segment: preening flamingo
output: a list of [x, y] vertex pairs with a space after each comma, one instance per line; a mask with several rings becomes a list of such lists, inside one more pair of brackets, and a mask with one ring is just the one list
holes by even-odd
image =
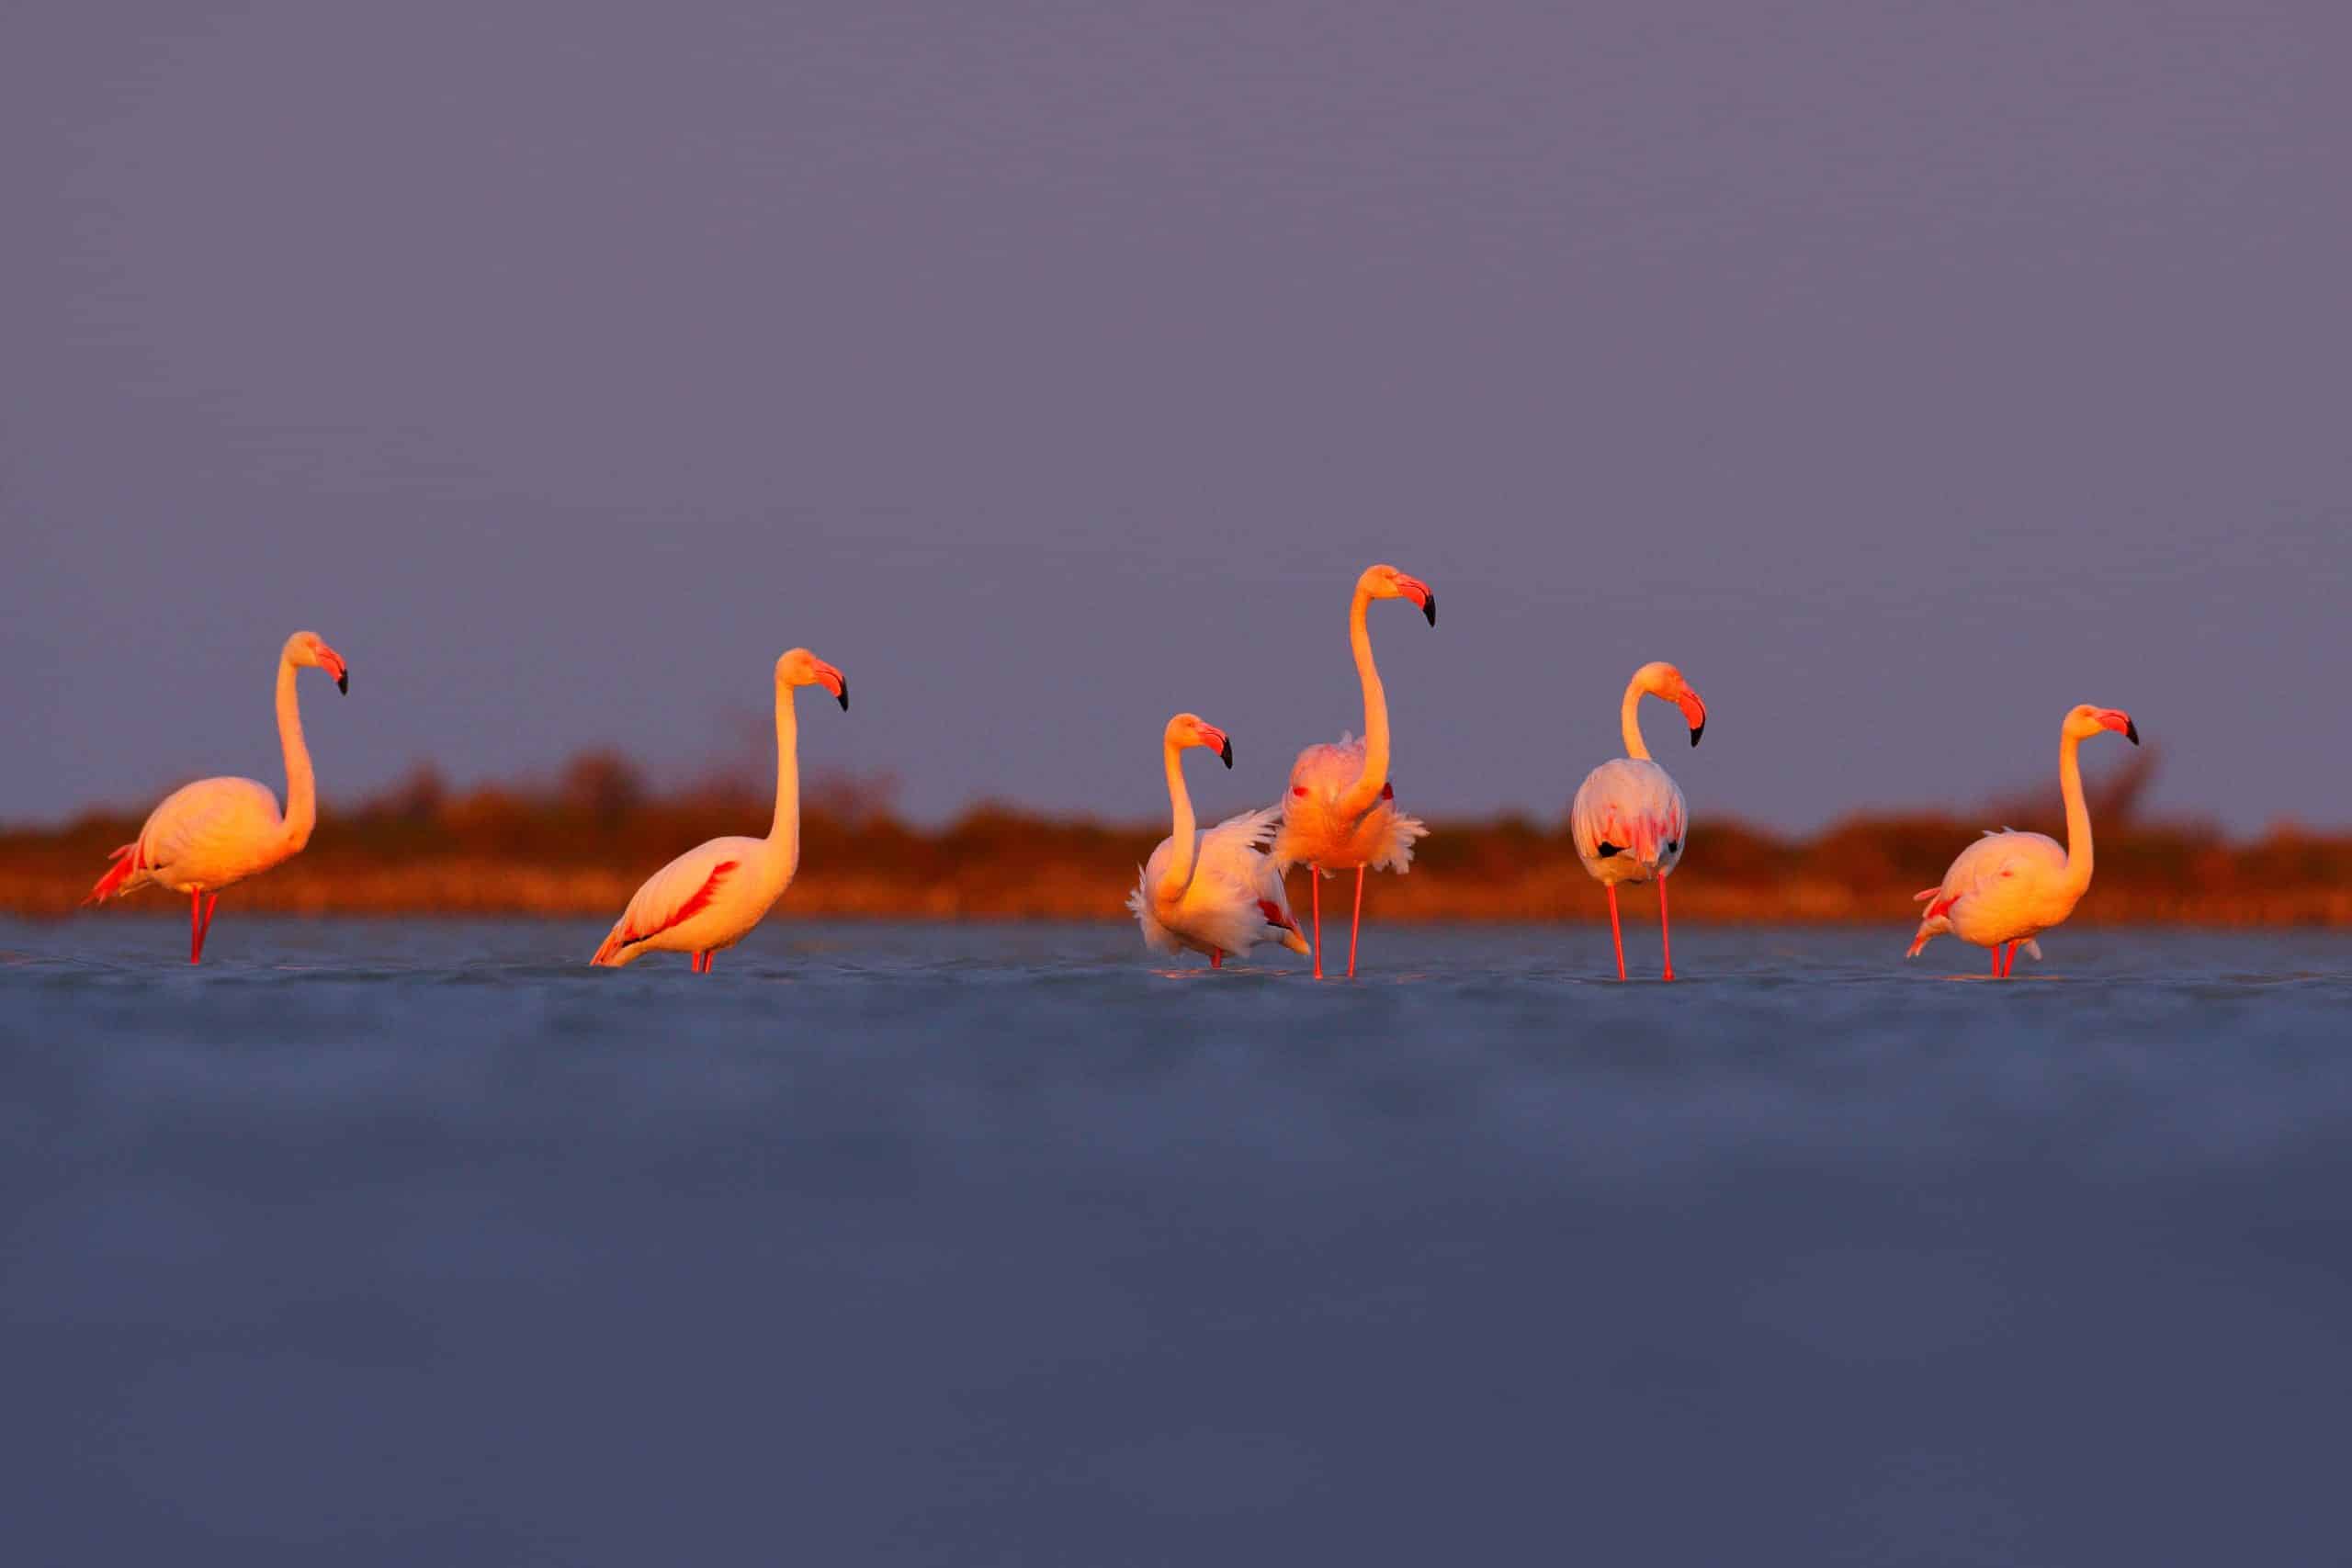
[[680, 855], [644, 882], [592, 959], [592, 965], [624, 966], [649, 951], [689, 952], [695, 973], [709, 973], [716, 952], [738, 943], [763, 917], [793, 880], [799, 856], [799, 786], [794, 691], [800, 686], [821, 685], [834, 695], [845, 712], [850, 705], [843, 673], [805, 649], [794, 649], [781, 657], [775, 669], [775, 716], [778, 755], [775, 805], [770, 832], [764, 839], [733, 836], [711, 840]]
[[1687, 844], [1688, 816], [1684, 797], [1671, 777], [1650, 756], [1638, 725], [1638, 705], [1645, 693], [1676, 704], [1684, 714], [1693, 748], [1701, 741], [1706, 721], [1706, 709], [1699, 695], [1675, 666], [1662, 661], [1647, 663], [1634, 674], [1621, 705], [1621, 730], [1627, 755], [1597, 766], [1577, 787], [1570, 807], [1570, 823], [1575, 847], [1587, 871], [1607, 887], [1618, 976], [1626, 979], [1617, 893], [1620, 882], [1657, 882], [1664, 981], [1673, 980], [1665, 880], [1676, 867]]
[[1152, 851], [1126, 906], [1137, 918], [1148, 947], [1170, 954], [1188, 949], [1207, 954], [1216, 968], [1227, 954], [1246, 955], [1258, 942], [1272, 940], [1302, 954], [1309, 951], [1288, 908], [1282, 874], [1262, 850], [1281, 815], [1274, 807], [1238, 815], [1200, 832], [1180, 765], [1182, 750], [1200, 747], [1216, 752], [1229, 771], [1234, 763], [1230, 740], [1224, 732], [1187, 712], [1171, 717], [1163, 733], [1163, 760], [1173, 815], [1172, 833]]
[[1364, 698], [1364, 729], [1361, 739], [1345, 733], [1338, 743], [1308, 746], [1293, 764], [1272, 852], [1278, 869], [1305, 863], [1312, 874], [1315, 978], [1323, 977], [1320, 944], [1320, 880], [1339, 870], [1355, 868], [1357, 874], [1347, 975], [1354, 976], [1365, 871], [1375, 868], [1408, 871], [1415, 841], [1429, 832], [1424, 824], [1397, 811], [1390, 779], [1390, 726], [1385, 694], [1374, 660], [1365, 620], [1371, 600], [1406, 598], [1419, 606], [1432, 628], [1435, 622], [1434, 596], [1427, 584], [1386, 564], [1367, 568], [1355, 585], [1349, 614], [1350, 640]]
[[188, 784], [168, 796], [152, 812], [135, 840], [113, 852], [114, 863], [84, 902], [101, 902], [153, 884], [191, 896], [191, 964], [198, 964], [220, 890], [300, 853], [314, 829], [316, 811], [314, 773], [300, 720], [296, 671], [302, 668], [321, 668], [333, 676], [340, 692], [348, 693], [345, 660], [314, 633], [297, 632], [282, 647], [276, 680], [276, 708], [287, 777], [287, 809], [281, 818], [277, 798], [265, 784], [243, 777], [214, 777]]
[[2078, 758], [2081, 741], [2106, 729], [2120, 733], [2135, 746], [2140, 743], [2135, 722], [2123, 711], [2081, 705], [2069, 711], [2063, 723], [2059, 769], [2068, 842], [2063, 847], [2046, 835], [2006, 829], [1987, 832], [1955, 859], [1939, 886], [1918, 892], [1915, 899], [1929, 901], [1906, 957], [1916, 956], [1933, 936], [1950, 931], [1966, 942], [1991, 948], [1991, 976], [2005, 979], [2012, 971], [2020, 944], [2038, 962], [2042, 956], [2035, 936], [2066, 919], [2089, 886], [2093, 872], [2093, 840]]

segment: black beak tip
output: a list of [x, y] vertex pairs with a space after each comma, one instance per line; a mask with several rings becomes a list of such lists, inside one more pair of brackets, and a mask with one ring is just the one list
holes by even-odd
[[2127, 719], [2126, 738], [2132, 744], [2138, 746], [2141, 742], [2135, 721]]
[[1433, 592], [1425, 595], [1422, 606], [1428, 624], [1432, 627], [1436, 625], [1436, 610]]
[[1225, 766], [1229, 770], [1233, 767], [1233, 750], [1229, 738], [1224, 741], [1219, 755]]
[[850, 703], [845, 678], [840, 690], [836, 694], [841, 709], [845, 712], [849, 710]]
[[348, 685], [347, 670], [337, 674], [336, 679], [336, 685], [340, 694], [347, 694]]
[[1705, 723], [1702, 719], [1702, 722], [1690, 730], [1690, 745], [1694, 748], [1698, 746], [1703, 735], [1705, 728]]

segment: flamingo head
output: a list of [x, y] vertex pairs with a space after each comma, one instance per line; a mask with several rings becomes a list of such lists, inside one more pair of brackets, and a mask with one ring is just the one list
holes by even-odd
[[1691, 746], [1698, 745], [1703, 734], [1707, 719], [1706, 708], [1699, 694], [1677, 666], [1664, 661], [1655, 661], [1645, 665], [1635, 673], [1634, 683], [1639, 689], [1675, 704], [1681, 711], [1689, 728]]
[[321, 668], [333, 677], [340, 692], [347, 694], [347, 662], [315, 633], [304, 631], [294, 634], [287, 642], [282, 656], [286, 661], [299, 668], [311, 667]]
[[1179, 750], [1194, 747], [1209, 750], [1216, 753], [1228, 770], [1234, 765], [1230, 739], [1225, 732], [1191, 713], [1182, 713], [1170, 719], [1164, 732], [1167, 743]]
[[780, 694], [793, 687], [813, 685], [821, 686], [832, 694], [845, 712], [849, 705], [845, 676], [838, 668], [821, 660], [806, 648], [796, 648], [780, 657], [775, 671], [775, 681]]
[[2121, 734], [2135, 746], [2141, 742], [2136, 725], [2128, 714], [2120, 710], [2082, 705], [2071, 709], [2064, 725], [2064, 736], [2076, 739], [2086, 739], [2104, 730], [2111, 730]]
[[1434, 594], [1426, 583], [1388, 565], [1377, 564], [1368, 569], [1359, 579], [1358, 592], [1368, 598], [1401, 598], [1408, 600], [1421, 609], [1430, 626], [1435, 624]]

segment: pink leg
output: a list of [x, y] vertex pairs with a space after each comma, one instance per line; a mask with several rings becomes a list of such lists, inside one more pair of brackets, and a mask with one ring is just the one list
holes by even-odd
[[192, 965], [200, 963], [204, 931], [202, 919], [203, 896], [201, 892], [191, 891], [191, 952], [189, 961]]
[[2002, 960], [2003, 951], [2001, 944], [1996, 942], [1991, 949], [1990, 976], [1994, 978], [2000, 978], [2003, 975]]
[[1662, 874], [1657, 880], [1657, 891], [1661, 926], [1661, 942], [1663, 960], [1663, 980], [1670, 982], [1675, 978], [1671, 964], [1670, 943], [1668, 916], [1667, 878]]
[[1618, 976], [1622, 983], [1626, 977], [1620, 921], [1616, 884], [1611, 882], [1608, 886], [1608, 891], [1613, 942], [1615, 949]]
[[1313, 945], [1313, 977], [1319, 979], [1324, 977], [1320, 953], [1320, 900], [1319, 892], [1321, 874], [1319, 867], [1310, 865], [1310, 885], [1313, 901], [1314, 939]]
[[1211, 953], [1212, 968], [1216, 969], [1221, 968], [1223, 953], [1221, 949], [1213, 949]]
[[1350, 978], [1355, 977], [1357, 945], [1366, 868], [1359, 866], [1354, 898], [1354, 907], [1351, 921], [1348, 975]]
[[2002, 974], [2004, 978], [2009, 977], [2013, 973], [2019, 942], [2013, 942], [2008, 944], [2002, 964]]

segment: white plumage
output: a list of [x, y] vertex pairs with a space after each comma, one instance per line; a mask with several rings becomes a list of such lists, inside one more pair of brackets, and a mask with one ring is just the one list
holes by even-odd
[[1238, 815], [1204, 831], [1199, 829], [1182, 769], [1182, 753], [1188, 749], [1208, 749], [1232, 768], [1232, 747], [1226, 733], [1188, 712], [1171, 717], [1162, 737], [1163, 767], [1170, 799], [1172, 831], [1152, 852], [1127, 902], [1150, 949], [1171, 954], [1187, 949], [1204, 953], [1218, 967], [1227, 953], [1245, 954], [1261, 942], [1272, 941], [1304, 953], [1309, 950], [1290, 912], [1280, 870], [1262, 852], [1280, 815], [1272, 808]]
[[1674, 665], [1656, 660], [1636, 670], [1621, 702], [1621, 734], [1628, 755], [1594, 767], [1575, 791], [1569, 813], [1572, 840], [1586, 871], [1607, 888], [1619, 979], [1626, 978], [1617, 889], [1621, 883], [1656, 882], [1659, 898], [1663, 980], [1673, 980], [1665, 881], [1679, 863], [1687, 846], [1689, 818], [1684, 795], [1668, 772], [1651, 758], [1637, 721], [1640, 698], [1647, 694], [1673, 703], [1684, 713], [1694, 747], [1704, 732], [1707, 710], [1696, 691]]

